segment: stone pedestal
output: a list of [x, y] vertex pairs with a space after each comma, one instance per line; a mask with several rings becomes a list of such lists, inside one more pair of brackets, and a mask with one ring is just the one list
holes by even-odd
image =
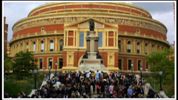
[[98, 46], [98, 38], [95, 34], [94, 31], [90, 31], [88, 36], [86, 37], [87, 43], [87, 58], [83, 58], [82, 61], [82, 62], [79, 67], [80, 72], [81, 71], [86, 71], [84, 72], [88, 71], [92, 70], [90, 71], [96, 71], [98, 70], [107, 72], [105, 71], [107, 71], [105, 67], [102, 63], [102, 59], [97, 58]]

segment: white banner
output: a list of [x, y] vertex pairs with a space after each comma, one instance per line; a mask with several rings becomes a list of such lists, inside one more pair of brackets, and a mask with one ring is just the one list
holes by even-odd
[[128, 48], [129, 49], [131, 49], [131, 45], [129, 43]]
[[52, 43], [54, 42], [50, 43], [50, 49], [54, 49], [54, 43]]
[[33, 51], [36, 51], [36, 44], [34, 44], [33, 47]]
[[41, 46], [41, 50], [44, 50], [44, 43], [42, 43]]

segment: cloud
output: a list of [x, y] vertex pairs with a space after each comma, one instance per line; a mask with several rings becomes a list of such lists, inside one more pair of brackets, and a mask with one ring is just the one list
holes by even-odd
[[[175, 27], [174, 23], [175, 23], [173, 19], [174, 15], [173, 16], [173, 12], [167, 12], [163, 13], [155, 13], [153, 14], [153, 18], [159, 21], [164, 24], [167, 28], [168, 32], [167, 30], [167, 40], [170, 42], [168, 43], [173, 43], [174, 40], [175, 42]], [[173, 20], [170, 20], [171, 19]]]
[[167, 32], [167, 41], [169, 41], [169, 43], [173, 43], [174, 40], [175, 42], [175, 29], [174, 20], [174, 16], [173, 11], [174, 13], [173, 7], [173, 3], [167, 2], [161, 2], [149, 3], [151, 2], [145, 3], [140, 3], [138, 2], [133, 4], [137, 5], [135, 6], [141, 7], [149, 12], [152, 16], [152, 18], [159, 21], [166, 26], [168, 31]]
[[43, 4], [45, 4], [45, 2], [31, 3], [33, 2], [4, 2], [4, 16], [8, 17], [6, 19], [7, 24], [8, 22], [8, 40], [9, 42], [12, 38], [13, 34], [12, 28], [15, 23], [23, 18], [27, 17], [30, 11], [35, 8]]
[[157, 12], [169, 12], [173, 10], [173, 3], [169, 2], [151, 2], [153, 3], [149, 2], [144, 2], [146, 3], [140, 2], [135, 3], [133, 4], [144, 9], [152, 13]]

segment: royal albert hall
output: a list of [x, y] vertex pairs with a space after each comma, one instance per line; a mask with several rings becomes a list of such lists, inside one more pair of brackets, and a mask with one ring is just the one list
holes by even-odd
[[86, 52], [87, 46], [86, 37], [89, 30], [89, 19], [93, 19], [95, 24], [95, 35], [99, 37], [97, 44], [99, 53], [103, 61], [104, 66], [110, 71], [133, 71], [137, 72], [141, 69], [145, 71], [149, 70], [149, 66], [146, 61], [146, 56], [155, 51], [160, 51], [164, 49], [169, 47], [166, 36], [167, 32], [167, 28], [160, 21], [154, 20], [149, 12], [141, 8], [137, 7], [132, 4], [123, 3], [93, 2], [72, 2], [70, 3], [48, 3], [44, 5], [38, 7], [34, 9], [30, 12], [26, 18], [22, 19], [14, 24], [13, 29], [13, 38], [10, 43], [10, 56], [14, 57], [17, 52], [29, 50], [33, 52], [34, 56], [37, 60], [38, 68], [42, 71], [48, 71], [50, 66], [52, 69], [52, 71], [59, 70], [77, 70], [82, 58]]

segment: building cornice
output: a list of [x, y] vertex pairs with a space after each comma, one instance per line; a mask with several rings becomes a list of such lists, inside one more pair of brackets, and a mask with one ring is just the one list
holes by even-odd
[[[50, 14], [39, 16], [35, 16], [23, 19], [18, 22], [14, 24], [13, 29], [14, 31], [14, 28], [18, 27], [18, 26], [23, 24], [30, 23], [33, 21], [42, 20], [48, 19], [63, 18], [64, 21], [60, 23], [65, 23], [65, 19], [67, 18], [74, 17], [78, 18], [83, 17], [98, 17], [98, 18], [102, 17], [106, 18], [119, 19], [123, 19], [134, 20], [142, 22], [145, 22], [150, 24], [155, 25], [158, 27], [162, 27], [165, 31], [164, 33], [168, 32], [167, 31], [167, 28], [164, 26], [166, 25], [164, 25], [158, 21], [151, 19], [148, 18], [135, 16], [123, 14], [116, 14], [118, 15], [112, 14], [97, 13], [91, 12], [87, 12], [84, 14], [85, 13], [81, 13], [84, 15], [80, 15], [80, 13], [76, 14], [76, 13], [66, 15], [65, 13], [61, 14]], [[89, 14], [91, 15], [86, 15]], [[143, 27], [142, 25], [141, 27]], [[161, 33], [163, 33], [162, 31]], [[51, 17], [52, 16], [54, 17]]]

